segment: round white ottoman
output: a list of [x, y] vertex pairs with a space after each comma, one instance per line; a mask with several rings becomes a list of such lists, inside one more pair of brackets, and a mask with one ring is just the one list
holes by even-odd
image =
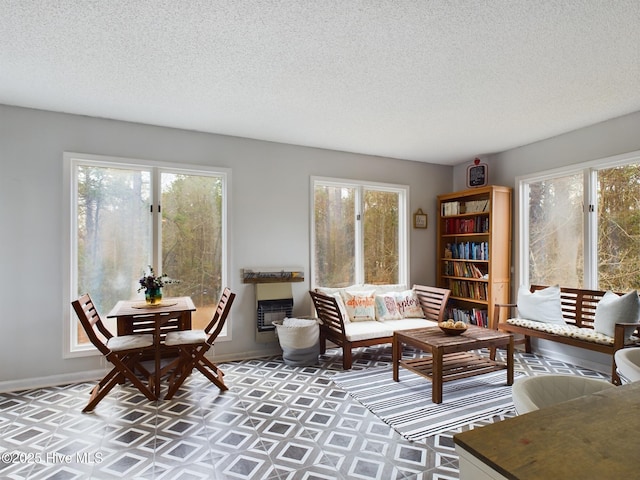
[[522, 414], [603, 390], [609, 388], [615, 388], [615, 385], [605, 380], [569, 375], [541, 375], [520, 379], [514, 382], [512, 389], [513, 402], [518, 414]]
[[625, 348], [615, 352], [615, 359], [617, 370], [622, 382], [625, 383], [640, 381], [640, 348]]

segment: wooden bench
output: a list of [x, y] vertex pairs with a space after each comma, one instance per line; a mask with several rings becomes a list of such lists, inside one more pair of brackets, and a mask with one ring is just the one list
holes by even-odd
[[[577, 338], [572, 336], [534, 329], [524, 326], [507, 323], [508, 319], [515, 318], [511, 315], [507, 316], [507, 313], [512, 313], [517, 306], [516, 304], [496, 304], [492, 321], [492, 328], [511, 333], [525, 336], [515, 342], [525, 344], [525, 351], [531, 354], [531, 345], [530, 338], [533, 337], [556, 342], [592, 351], [610, 355], [612, 359], [611, 382], [617, 385], [621, 383], [618, 375], [614, 356], [616, 351], [627, 347], [640, 346], [640, 341], [635, 339], [625, 344], [624, 338], [625, 332], [625, 327], [633, 326], [638, 327], [638, 323], [615, 323], [615, 336], [610, 343], [600, 343], [591, 339]], [[604, 295], [604, 291], [591, 290], [561, 287], [561, 299], [563, 319], [566, 324], [585, 329], [593, 329], [596, 306]], [[546, 288], [548, 286], [531, 285], [532, 292]], [[633, 335], [638, 335], [637, 328]]]
[[426, 286], [414, 285], [413, 289], [417, 296], [423, 311], [424, 318], [412, 319], [408, 322], [403, 320], [345, 322], [337, 301], [335, 297], [315, 291], [309, 291], [320, 323], [320, 352], [325, 353], [327, 340], [341, 347], [343, 351], [343, 368], [348, 371], [352, 366], [352, 348], [385, 344], [391, 344], [393, 340], [393, 331], [409, 328], [419, 328], [423, 322], [425, 327], [435, 326], [444, 320], [446, 304], [450, 294], [450, 290]]

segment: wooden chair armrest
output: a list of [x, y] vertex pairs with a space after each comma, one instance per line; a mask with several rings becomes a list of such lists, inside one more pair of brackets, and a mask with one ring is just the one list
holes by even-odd
[[614, 335], [614, 349], [617, 350], [624, 347], [625, 341], [624, 342], [625, 337], [626, 329], [631, 326], [636, 327], [636, 331], [640, 325], [637, 323], [620, 322], [620, 323], [616, 322], [615, 326]]
[[498, 331], [498, 324], [500, 323], [501, 313], [503, 309], [512, 308], [516, 308], [518, 304], [495, 304], [494, 309], [491, 328]]

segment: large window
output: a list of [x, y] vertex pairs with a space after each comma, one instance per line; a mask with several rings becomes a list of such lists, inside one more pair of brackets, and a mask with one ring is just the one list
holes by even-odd
[[520, 195], [520, 282], [526, 284], [558, 284], [562, 286], [620, 291], [640, 288], [640, 153], [635, 153], [571, 168], [519, 179]]
[[[65, 154], [65, 165], [69, 182], [69, 284], [67, 288], [69, 302], [83, 293], [89, 293], [103, 317], [121, 299], [143, 298], [143, 292], [138, 292], [138, 280], [150, 264], [157, 273], [166, 273], [180, 283], [165, 286], [165, 296], [191, 296], [197, 309], [193, 317], [194, 328], [203, 328], [212, 317], [218, 298], [227, 282], [226, 237], [226, 210], [227, 172], [170, 166], [141, 161], [81, 155]], [[70, 314], [68, 324], [68, 352], [90, 350], [90, 344], [74, 314]], [[115, 323], [107, 320], [108, 326], [115, 335]]]
[[381, 184], [361, 183], [332, 179], [312, 178], [312, 277], [314, 286], [342, 287], [357, 283], [387, 284], [408, 282], [407, 235], [407, 212], [406, 203], [408, 187]]

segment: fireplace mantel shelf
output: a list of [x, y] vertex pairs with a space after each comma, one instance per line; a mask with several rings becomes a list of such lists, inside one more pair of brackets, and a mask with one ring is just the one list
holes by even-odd
[[304, 282], [304, 272], [301, 270], [266, 270], [260, 271], [249, 269], [243, 269], [243, 283], [247, 284], [270, 283], [283, 283]]

